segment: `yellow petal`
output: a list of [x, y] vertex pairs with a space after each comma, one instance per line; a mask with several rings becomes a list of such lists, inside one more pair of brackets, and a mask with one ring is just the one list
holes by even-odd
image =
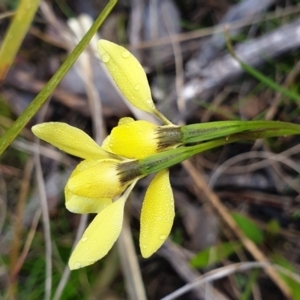
[[112, 156], [105, 151], [89, 136], [81, 130], [75, 127], [69, 125], [65, 123], [55, 122], [48, 122], [39, 124], [32, 127], [32, 131], [36, 136], [62, 150], [63, 151], [75, 156], [86, 159], [98, 159], [109, 158]]
[[113, 153], [129, 158], [141, 159], [150, 155], [157, 153], [158, 147], [156, 135], [156, 130], [158, 126], [152, 123], [146, 121], [140, 120], [126, 123], [118, 126], [113, 129], [110, 136], [110, 142], [109, 146]]
[[[68, 189], [68, 183], [65, 187], [65, 203], [66, 207], [70, 212], [82, 214], [98, 213], [112, 203], [112, 200], [108, 198], [91, 198], [75, 195]], [[77, 166], [72, 173], [70, 177], [72, 177], [89, 168], [95, 166], [98, 162], [94, 160], [87, 160], [77, 165]]]
[[126, 99], [136, 107], [144, 111], [151, 113], [155, 113], [155, 107], [151, 95], [150, 89], [146, 75], [142, 67], [138, 61], [129, 51], [122, 47], [106, 40], [98, 40], [98, 50], [101, 57], [114, 81]]
[[71, 270], [81, 268], [92, 264], [106, 255], [117, 239], [122, 229], [124, 204], [125, 204], [126, 197], [121, 197], [121, 198], [101, 211], [94, 219], [84, 233], [81, 239], [76, 246], [69, 260], [69, 266]]
[[130, 123], [131, 123], [136, 121], [132, 118], [130, 117], [124, 117], [120, 119], [119, 118], [118, 125], [119, 126]]
[[112, 199], [106, 198], [99, 199], [93, 198], [89, 198], [76, 195], [74, 195], [66, 186], [65, 191], [65, 204], [67, 209], [71, 212], [81, 214], [98, 213], [100, 212], [108, 206], [112, 204]]
[[141, 214], [140, 245], [140, 249], [143, 257], [146, 258], [150, 256], [160, 248], [170, 233], [172, 227], [175, 214], [174, 211], [174, 202], [173, 195], [170, 183], [168, 170], [161, 170], [154, 178], [148, 187], [142, 207]]
[[108, 135], [103, 141], [101, 147], [103, 150], [107, 151], [112, 153], [112, 151], [109, 146], [110, 142], [110, 135]]
[[76, 171], [75, 175], [73, 173], [67, 183], [67, 187], [73, 194], [84, 197], [91, 198], [108, 198], [112, 199], [122, 193], [129, 184], [122, 184], [119, 177], [117, 168], [119, 164], [119, 161], [106, 159], [106, 160], [93, 161], [93, 162], [86, 160], [80, 163], [78, 166], [78, 168], [83, 171]]

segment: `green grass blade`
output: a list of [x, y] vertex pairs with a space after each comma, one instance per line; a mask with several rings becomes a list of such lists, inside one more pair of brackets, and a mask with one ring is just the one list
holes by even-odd
[[297, 93], [293, 91], [283, 87], [274, 81], [257, 70], [249, 65], [245, 63], [240, 60], [238, 60], [240, 64], [244, 71], [248, 73], [267, 86], [273, 90], [279, 92], [283, 95], [287, 97], [296, 101], [300, 101], [300, 95]]
[[[300, 300], [300, 286], [299, 282], [298, 282], [291, 277], [290, 277], [285, 274], [280, 272], [280, 275], [289, 287], [293, 296], [293, 300]], [[271, 258], [272, 262], [286, 269], [286, 270], [292, 272], [290, 273], [298, 274], [298, 272], [296, 268], [285, 258], [280, 254], [275, 253]]]
[[47, 99], [48, 97], [54, 90], [58, 84], [82, 52], [98, 29], [102, 24], [117, 2], [117, 0], [110, 0], [109, 2], [99, 16], [95, 21], [89, 30], [82, 39], [58, 70], [45, 86], [43, 89], [36, 97], [28, 106], [22, 114], [14, 123], [4, 135], [0, 140], [0, 156], [4, 150], [8, 147], [28, 122], [37, 112]]
[[274, 81], [260, 72], [256, 69], [242, 61], [236, 54], [231, 43], [229, 33], [225, 31], [226, 43], [229, 51], [233, 58], [237, 60], [243, 70], [251, 75], [259, 81], [263, 83], [270, 88], [275, 91], [279, 92], [283, 95], [287, 97], [296, 101], [300, 101], [300, 95], [291, 90], [285, 88], [278, 84]]
[[264, 235], [262, 231], [252, 220], [245, 216], [239, 213], [235, 212], [234, 211], [231, 215], [239, 227], [247, 237], [247, 238], [251, 240], [256, 244], [261, 244], [264, 240]]
[[195, 268], [205, 268], [220, 262], [225, 259], [227, 259], [233, 254], [239, 251], [243, 248], [242, 244], [239, 242], [226, 242], [218, 244], [217, 244], [203, 250], [195, 255], [190, 261], [190, 265]]
[[240, 300], [246, 300], [251, 299], [251, 291], [253, 286], [258, 279], [260, 272], [260, 270], [256, 269], [252, 269], [249, 277], [246, 283], [245, 289], [244, 290], [241, 296], [240, 295]]
[[19, 4], [18, 8], [8, 29], [5, 35], [0, 51], [0, 82], [4, 79], [10, 68], [13, 62], [23, 40], [30, 26], [39, 5], [40, 0], [21, 0]]

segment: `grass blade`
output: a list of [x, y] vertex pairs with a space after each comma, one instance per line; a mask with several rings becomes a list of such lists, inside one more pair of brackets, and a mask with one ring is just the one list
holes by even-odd
[[5, 35], [0, 51], [0, 82], [4, 79], [10, 68], [13, 62], [23, 40], [29, 28], [34, 17], [40, 2], [39, 0], [21, 0], [15, 15]]
[[68, 71], [89, 42], [98, 29], [102, 24], [117, 2], [117, 0], [110, 0], [109, 2], [99, 16], [95, 21], [89, 30], [82, 39], [58, 70], [45, 86], [42, 90], [28, 106], [22, 114], [14, 123], [8, 130], [0, 140], [0, 156], [4, 151], [11, 143], [16, 137], [28, 122], [37, 112], [43, 104], [44, 104], [48, 97], [54, 90], [58, 84]]

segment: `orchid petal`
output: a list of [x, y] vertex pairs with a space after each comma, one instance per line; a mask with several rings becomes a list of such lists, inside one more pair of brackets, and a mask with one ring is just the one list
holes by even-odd
[[174, 202], [173, 195], [169, 179], [169, 174], [168, 170], [162, 170], [154, 177], [147, 190], [143, 203], [141, 212], [140, 245], [140, 249], [143, 257], [146, 258], [150, 256], [160, 248], [169, 235], [172, 227], [175, 214], [174, 209]]
[[130, 102], [136, 107], [144, 111], [151, 113], [155, 113], [155, 106], [151, 97], [151, 93], [146, 74], [138, 60], [126, 49], [118, 45], [106, 40], [99, 40], [97, 45], [100, 56], [117, 86], [125, 97]]
[[110, 143], [110, 135], [108, 135], [103, 141], [101, 147], [103, 150], [110, 152], [112, 152], [112, 150], [111, 150], [109, 145]]
[[110, 142], [109, 147], [113, 153], [129, 158], [140, 159], [156, 153], [158, 152], [158, 146], [156, 136], [156, 130], [158, 126], [152, 123], [142, 120], [138, 120], [140, 121], [123, 122], [112, 130], [110, 137]]
[[110, 158], [112, 155], [105, 151], [89, 136], [83, 131], [75, 127], [69, 125], [65, 123], [55, 122], [46, 122], [48, 123], [43, 123], [33, 126], [32, 130], [35, 135], [41, 139], [51, 144], [65, 152], [78, 157], [85, 159], [99, 159]]
[[81, 171], [71, 175], [67, 183], [67, 187], [73, 194], [89, 198], [108, 198], [112, 199], [122, 193], [129, 184], [122, 184], [119, 177], [117, 167], [120, 162], [116, 160], [108, 159], [104, 159], [106, 160], [90, 161], [86, 160], [81, 162], [78, 166]]
[[100, 212], [108, 206], [112, 204], [112, 199], [106, 198], [91, 198], [80, 196], [73, 194], [66, 186], [65, 191], [65, 204], [67, 209], [71, 212], [81, 214], [98, 213]]
[[69, 266], [71, 270], [81, 268], [92, 264], [105, 256], [112, 247], [120, 234], [122, 228], [124, 205], [127, 197], [121, 197], [121, 198], [101, 211], [93, 220], [85, 231], [81, 239], [76, 246], [69, 260]]
[[[65, 187], [65, 203], [66, 207], [70, 212], [82, 214], [97, 213], [101, 211], [106, 207], [112, 203], [112, 200], [108, 198], [90, 198], [83, 196], [79, 196], [72, 193], [69, 189], [67, 184]], [[71, 174], [70, 178], [91, 167], [97, 165], [98, 161], [94, 160], [86, 160], [78, 165]]]
[[120, 118], [118, 122], [118, 126], [119, 126], [130, 123], [135, 122], [135, 120], [133, 118], [129, 117], [124, 117]]

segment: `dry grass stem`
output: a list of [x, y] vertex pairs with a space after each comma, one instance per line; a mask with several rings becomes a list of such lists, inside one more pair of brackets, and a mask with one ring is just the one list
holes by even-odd
[[[229, 228], [233, 231], [243, 244], [245, 247], [258, 262], [263, 263], [268, 263], [268, 259], [254, 243], [249, 239], [245, 235], [233, 219], [226, 207], [222, 203], [216, 194], [212, 192], [204, 179], [200, 176], [198, 172], [194, 167], [188, 160], [182, 163], [186, 169], [193, 180], [197, 188], [201, 190], [204, 197], [212, 206], [217, 212]], [[276, 284], [287, 298], [291, 300], [291, 293], [287, 285], [282, 279], [274, 268], [270, 264], [265, 270], [269, 276]]]
[[281, 272], [300, 283], [300, 276], [285, 269], [281, 267], [276, 265], [272, 265], [266, 262], [243, 262], [239, 263], [233, 264], [216, 269], [215, 269], [205, 274], [200, 276], [195, 282], [187, 284], [176, 291], [161, 299], [162, 300], [173, 300], [200, 285], [217, 280], [238, 272], [244, 272], [251, 269], [260, 268], [267, 270], [271, 265], [273, 269], [275, 269]]

